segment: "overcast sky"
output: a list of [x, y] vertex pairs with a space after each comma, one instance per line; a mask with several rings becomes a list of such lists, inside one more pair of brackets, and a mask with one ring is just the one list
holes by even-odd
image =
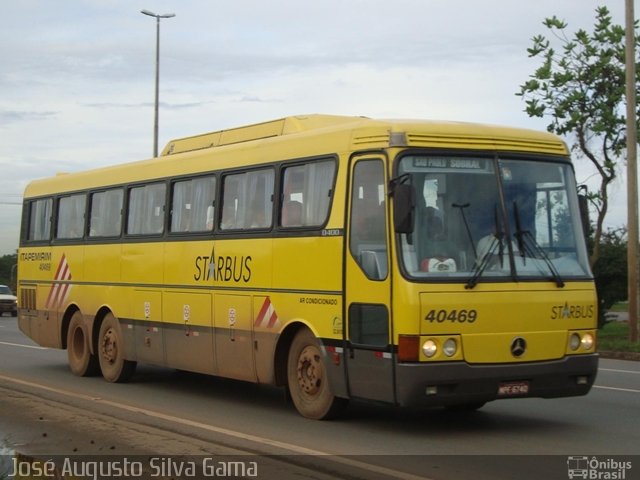
[[[24, 0], [3, 4], [3, 24], [0, 34], [0, 255], [16, 252], [23, 192], [31, 179], [151, 157], [153, 149], [153, 112], [155, 55], [155, 19], [141, 14], [140, 9], [177, 15], [161, 22], [160, 150], [169, 139], [299, 114], [320, 113], [369, 116], [375, 118], [422, 118], [495, 123], [543, 130], [547, 126], [545, 120], [531, 119], [523, 112], [524, 104], [514, 93], [540, 63], [526, 56], [534, 34], [546, 33], [543, 18], [555, 15], [568, 21], [570, 30], [592, 29], [597, 5], [608, 4], [616, 22], [624, 26], [624, 1], [586, 0], [235, 0], [230, 2], [199, 0], [167, 1], [145, 0]], [[615, 189], [609, 227], [626, 224], [625, 185], [622, 174]], [[592, 172], [578, 162], [578, 182], [585, 181]], [[635, 3], [637, 17], [640, 0]]]

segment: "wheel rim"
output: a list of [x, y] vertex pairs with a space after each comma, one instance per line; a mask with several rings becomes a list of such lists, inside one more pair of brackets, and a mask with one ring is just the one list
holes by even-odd
[[321, 362], [320, 354], [317, 349], [311, 346], [308, 346], [303, 349], [298, 359], [297, 368], [297, 379], [302, 392], [310, 396], [316, 396], [321, 389], [323, 380], [323, 366]]
[[105, 333], [103, 338], [102, 345], [102, 357], [109, 365], [113, 365], [117, 358], [118, 353], [117, 342], [117, 336], [113, 329], [109, 328]]

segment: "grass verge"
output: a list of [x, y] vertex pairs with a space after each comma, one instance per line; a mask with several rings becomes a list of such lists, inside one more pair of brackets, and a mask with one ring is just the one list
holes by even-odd
[[629, 328], [627, 322], [609, 322], [604, 325], [604, 327], [598, 331], [598, 351], [619, 352], [627, 352], [640, 353], [640, 343], [633, 343], [629, 341]]

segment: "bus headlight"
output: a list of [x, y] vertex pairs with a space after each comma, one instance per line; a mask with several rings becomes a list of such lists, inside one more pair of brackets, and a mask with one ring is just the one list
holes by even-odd
[[422, 348], [423, 352], [426, 357], [431, 358], [436, 354], [438, 349], [437, 345], [435, 341], [428, 339], [430, 340], [427, 340], [423, 343]]
[[448, 357], [450, 357], [454, 356], [457, 352], [457, 343], [455, 339], [451, 338], [449, 338], [444, 342], [443, 346], [443, 350], [444, 354]]
[[595, 342], [594, 339], [593, 335], [590, 333], [585, 333], [582, 338], [581, 340], [581, 344], [582, 346], [585, 350], [589, 350], [593, 348]]
[[570, 337], [570, 341], [569, 345], [571, 350], [575, 351], [579, 348], [581, 344], [581, 340], [580, 335], [576, 333], [572, 333]]
[[587, 353], [593, 351], [596, 346], [596, 336], [595, 331], [588, 331], [585, 330], [581, 331], [574, 331], [570, 333], [568, 345], [567, 349], [567, 353]]

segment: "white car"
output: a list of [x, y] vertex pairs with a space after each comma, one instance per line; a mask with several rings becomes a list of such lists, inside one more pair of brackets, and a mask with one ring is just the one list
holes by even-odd
[[14, 295], [9, 287], [4, 285], [0, 285], [0, 316], [6, 312], [8, 312], [13, 316], [17, 316], [17, 297]]

